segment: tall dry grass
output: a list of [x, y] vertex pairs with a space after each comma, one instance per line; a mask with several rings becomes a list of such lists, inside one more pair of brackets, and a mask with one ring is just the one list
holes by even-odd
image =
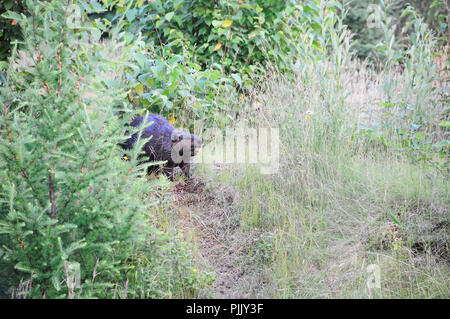
[[[233, 185], [241, 198], [237, 204], [229, 207], [229, 214], [239, 216], [240, 231], [259, 232], [259, 238], [264, 238], [255, 249], [263, 256], [258, 266], [265, 278], [264, 283], [254, 288], [254, 296], [274, 298], [442, 298], [450, 296], [449, 283], [449, 181], [447, 172], [434, 166], [413, 161], [408, 150], [400, 150], [395, 146], [399, 139], [398, 129], [405, 130], [411, 123], [424, 126], [424, 131], [431, 134], [441, 120], [446, 108], [441, 99], [441, 93], [432, 88], [439, 70], [433, 63], [433, 38], [419, 23], [422, 36], [408, 51], [404, 67], [393, 61], [381, 71], [371, 69], [364, 63], [353, 59], [349, 37], [344, 28], [330, 27], [327, 59], [313, 59], [316, 53], [311, 43], [305, 42], [302, 53], [293, 60], [293, 78], [289, 79], [275, 71], [268, 74], [262, 83], [262, 91], [252, 93], [256, 100], [248, 106], [238, 101], [242, 110], [239, 115], [249, 123], [261, 127], [276, 127], [280, 129], [281, 145], [280, 172], [272, 175], [262, 175], [256, 167], [239, 165], [218, 171], [206, 166], [200, 169], [216, 180], [216, 193], [225, 185]], [[412, 109], [407, 118], [385, 114], [401, 112], [408, 104]], [[370, 284], [375, 273], [379, 274], [380, 286]], [[248, 280], [241, 288], [248, 289]]]

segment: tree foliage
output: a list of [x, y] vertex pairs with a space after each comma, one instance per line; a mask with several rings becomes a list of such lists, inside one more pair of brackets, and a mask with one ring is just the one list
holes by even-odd
[[[17, 21], [23, 33], [23, 42], [13, 47], [5, 82], [0, 88], [2, 112], [0, 155], [0, 250], [2, 277], [10, 279], [1, 290], [11, 293], [10, 286], [17, 287], [20, 278], [28, 282], [24, 293], [29, 297], [105, 297], [144, 296], [159, 297], [177, 295], [182, 296], [194, 290], [199, 283], [190, 263], [189, 252], [176, 236], [161, 231], [150, 223], [152, 211], [144, 199], [154, 193], [156, 188], [164, 185], [160, 180], [150, 186], [137, 176], [142, 174], [136, 167], [137, 151], [130, 155], [130, 162], [123, 161], [116, 144], [123, 139], [124, 126], [135, 113], [126, 99], [130, 87], [123, 79], [124, 69], [133, 67], [133, 61], [129, 57], [140, 51], [139, 41], [123, 45], [123, 41], [117, 41], [122, 26], [118, 23], [107, 50], [86, 34], [92, 27], [87, 23], [73, 29], [67, 24], [68, 7], [66, 1], [50, 1], [46, 3], [26, 1], [28, 15], [21, 15], [10, 11], [4, 18]], [[138, 279], [136, 273], [145, 271], [147, 275]], [[158, 285], [152, 282], [156, 277]]]

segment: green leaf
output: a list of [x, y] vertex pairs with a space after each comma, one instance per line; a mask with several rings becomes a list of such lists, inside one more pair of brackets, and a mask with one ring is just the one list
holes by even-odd
[[134, 57], [138, 63], [141, 68], [144, 68], [145, 66], [146, 56], [143, 54], [139, 52], [135, 53]]
[[389, 211], [389, 215], [392, 220], [395, 224], [400, 225], [400, 223], [398, 219], [397, 219], [395, 215], [390, 212]]
[[124, 36], [124, 38], [127, 44], [133, 43], [131, 42], [134, 40], [134, 36], [130, 33], [125, 33]]
[[218, 28], [222, 25], [223, 21], [214, 20], [213, 19], [212, 24], [215, 28]]
[[4, 6], [6, 10], [10, 10], [12, 7], [14, 3], [13, 4], [13, 0], [6, 0], [5, 4], [4, 5]]
[[169, 22], [171, 21], [175, 13], [176, 12], [171, 11], [173, 12], [170, 12], [165, 15], [165, 19]]
[[211, 80], [216, 81], [220, 79], [221, 77], [221, 73], [217, 70], [215, 70], [211, 72]]
[[185, 0], [175, 0], [173, 4], [173, 8], [176, 10], [180, 8], [183, 5], [184, 1]]
[[434, 7], [443, 4], [439, 1], [435, 1], [430, 5], [430, 9]]
[[444, 127], [450, 127], [450, 121], [444, 121], [440, 123], [439, 126]]
[[236, 74], [231, 74], [231, 76], [241, 87], [242, 85], [242, 80], [239, 74], [235, 73]]
[[14, 267], [16, 269], [20, 271], [28, 273], [32, 273], [33, 270], [27, 265], [25, 265], [21, 262], [17, 263]]
[[60, 291], [61, 287], [59, 280], [59, 278], [55, 275], [56, 276], [52, 276], [51, 280], [54, 287], [57, 291]]
[[137, 10], [135, 9], [130, 10], [126, 11], [125, 16], [126, 14], [126, 17], [129, 22], [133, 22], [134, 18], [135, 19], [137, 12]]

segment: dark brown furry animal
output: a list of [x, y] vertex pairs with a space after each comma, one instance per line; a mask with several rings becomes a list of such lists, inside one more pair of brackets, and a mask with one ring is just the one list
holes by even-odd
[[[149, 139], [142, 148], [143, 154], [139, 155], [138, 159], [142, 160], [139, 164], [157, 161], [167, 161], [163, 166], [163, 172], [173, 181], [173, 168], [179, 166], [182, 170], [186, 178], [190, 178], [190, 165], [191, 157], [196, 155], [201, 148], [202, 140], [193, 134], [183, 131], [174, 128], [166, 119], [159, 115], [155, 114], [151, 114], [137, 117], [129, 124], [134, 127], [139, 127], [143, 125], [146, 117], [146, 127], [139, 132], [135, 133], [123, 143], [119, 144], [124, 150], [129, 150], [133, 148], [140, 134], [140, 139]], [[160, 168], [154, 165], [148, 167], [147, 173], [150, 174]]]

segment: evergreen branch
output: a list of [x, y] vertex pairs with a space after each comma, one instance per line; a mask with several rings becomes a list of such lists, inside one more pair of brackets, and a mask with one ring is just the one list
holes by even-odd
[[[126, 180], [130, 174], [132, 170], [132, 166], [130, 163], [130, 167], [126, 175], [123, 179], [119, 186], [118, 187], [116, 192], [118, 193], [121, 188], [123, 184]], [[111, 198], [106, 206], [108, 210], [111, 203]]]
[[83, 158], [83, 161], [80, 170], [80, 177], [78, 181], [77, 186], [73, 189], [71, 191], [68, 198], [64, 204], [62, 210], [65, 210], [67, 206], [71, 200], [74, 196], [73, 195], [74, 191], [80, 186], [82, 180], [83, 174], [83, 168], [86, 161], [88, 152], [89, 152], [90, 148], [88, 148]]
[[[63, 47], [62, 37], [64, 32], [64, 24], [63, 26], [60, 33], [60, 37], [59, 39], [60, 43], [57, 54], [58, 66], [60, 72], [59, 77], [59, 86], [57, 95], [60, 97], [62, 90], [62, 66], [61, 51]], [[66, 0], [66, 5], [64, 19], [63, 23], [66, 23], [67, 15], [67, 11], [69, 3], [69, 2], [70, 1]]]
[[[17, 236], [17, 239], [20, 244], [21, 247], [24, 251], [30, 266], [32, 265], [31, 259], [27, 252], [25, 251], [26, 247], [25, 243], [22, 241], [16, 228], [16, 225], [14, 221], [12, 222], [14, 230]], [[13, 142], [12, 138], [7, 121], [7, 115], [6, 117], [7, 110], [6, 103], [4, 103], [4, 111], [5, 123], [8, 134], [10, 141], [11, 145]], [[33, 186], [30, 182], [25, 170], [18, 165], [21, 170], [23, 175], [32, 189], [35, 194], [36, 192]], [[37, 196], [37, 198], [40, 203], [42, 207], [44, 207], [43, 203]], [[14, 159], [18, 162], [18, 158], [13, 154], [12, 154]]]
[[[41, 63], [43, 61], [42, 56], [40, 53], [37, 43], [36, 29], [35, 22], [35, 16], [33, 11], [32, 16], [33, 28], [33, 32], [35, 43], [35, 48], [38, 55], [38, 59], [39, 59]], [[50, 87], [49, 87], [44, 78], [38, 65], [37, 61], [35, 61], [33, 56], [32, 54], [33, 63], [34, 61], [37, 70], [43, 82], [43, 84], [49, 95], [51, 92]]]
[[[36, 191], [34, 187], [31, 183], [25, 169], [22, 167], [21, 167], [18, 159], [16, 155], [11, 151], [13, 158], [18, 164], [18, 166], [21, 171], [21, 172], [28, 184], [31, 188], [34, 194], [36, 194]], [[8, 134], [10, 141], [11, 144], [13, 144], [13, 140], [8, 126], [6, 112], [7, 114], [7, 107], [5, 102], [4, 105], [4, 113], [5, 123]], [[39, 197], [35, 195], [35, 196], [43, 208], [45, 206], [43, 202]]]
[[[72, 195], [76, 189], [80, 186], [82, 180], [83, 174], [83, 170], [87, 157], [87, 156], [93, 145], [93, 143], [97, 137], [101, 137], [104, 133], [105, 126], [103, 123], [102, 130], [100, 133], [93, 137], [91, 141], [92, 143], [88, 148], [86, 151], [86, 152], [83, 157], [83, 161], [80, 170], [80, 177], [76, 187], [71, 192]], [[69, 196], [62, 208], [64, 211], [65, 209], [69, 203], [73, 196]]]
[[[18, 232], [16, 227], [16, 223], [13, 221], [12, 220], [12, 225], [14, 230], [17, 237], [18, 242], [20, 243], [21, 249], [25, 250], [24, 251], [24, 253], [28, 261], [30, 266], [33, 268], [31, 259], [29, 255], [26, 250], [26, 246], [24, 242], [21, 239]], [[32, 271], [32, 276], [34, 272], [34, 268]]]

